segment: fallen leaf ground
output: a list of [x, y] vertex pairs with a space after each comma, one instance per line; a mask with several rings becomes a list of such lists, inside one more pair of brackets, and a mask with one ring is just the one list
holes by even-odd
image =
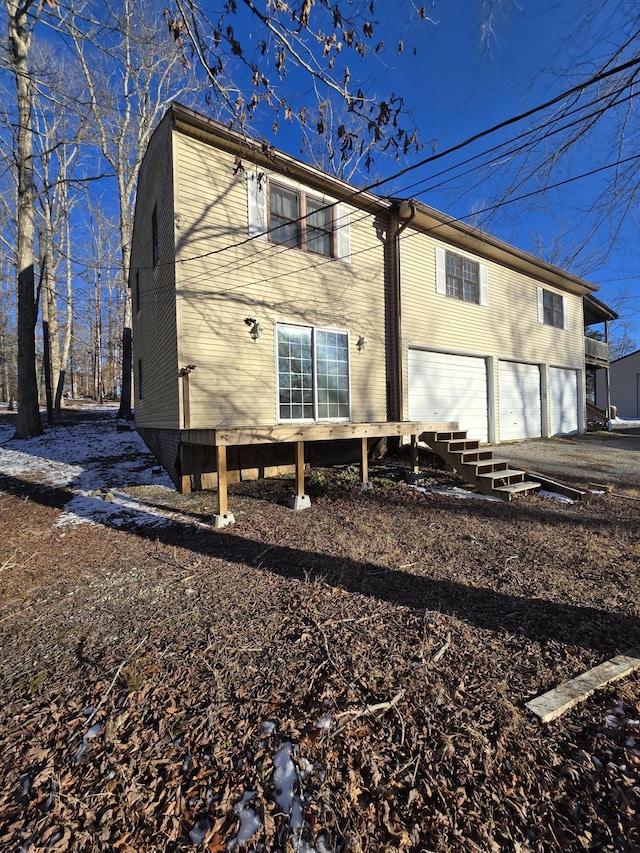
[[[507, 504], [455, 499], [421, 493], [394, 482], [395, 468], [389, 464], [374, 491], [350, 488], [348, 475], [315, 475], [312, 509], [294, 514], [279, 503], [291, 485], [280, 480], [232, 487], [235, 526], [219, 531], [183, 523], [127, 530], [95, 525], [54, 527], [69, 496], [65, 489], [0, 476], [0, 630], [3, 701], [0, 710], [0, 847], [7, 850], [134, 851], [228, 850], [372, 851], [640, 851], [640, 677], [606, 688], [551, 725], [539, 724], [523, 706], [528, 699], [640, 642], [640, 503], [608, 498], [583, 506], [534, 497]], [[184, 496], [139, 488], [137, 497], [207, 522], [215, 506], [211, 494]], [[275, 755], [288, 742], [296, 775], [293, 804], [287, 815], [276, 802]], [[257, 831], [245, 845], [239, 832], [252, 815]]]

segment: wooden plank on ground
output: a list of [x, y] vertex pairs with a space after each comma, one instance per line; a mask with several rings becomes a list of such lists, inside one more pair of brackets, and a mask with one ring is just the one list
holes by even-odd
[[526, 703], [526, 707], [544, 722], [548, 722], [555, 719], [599, 689], [630, 674], [640, 668], [640, 649], [633, 649], [623, 655], [619, 655], [534, 699]]
[[563, 495], [577, 501], [588, 501], [592, 495], [587, 492], [568, 485], [527, 468], [525, 472], [528, 478], [536, 480], [541, 485], [543, 489]]

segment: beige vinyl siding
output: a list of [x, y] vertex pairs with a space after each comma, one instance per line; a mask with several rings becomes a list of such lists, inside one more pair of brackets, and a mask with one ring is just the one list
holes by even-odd
[[[234, 176], [235, 157], [188, 137], [174, 132], [176, 179], [177, 300], [180, 331], [179, 362], [199, 365], [190, 378], [192, 428], [273, 424], [277, 422], [275, 329], [277, 323], [311, 325], [348, 331], [350, 336], [351, 413], [353, 421], [383, 421], [386, 417], [383, 248], [376, 235], [373, 217], [354, 209], [350, 220], [351, 263], [346, 263], [257, 239], [249, 240], [246, 173], [239, 169]], [[254, 343], [244, 320], [248, 317], [257, 318], [263, 329], [262, 339]], [[358, 352], [355, 345], [360, 334], [369, 340], [365, 352]], [[245, 169], [255, 168], [247, 161], [242, 162]]]
[[[401, 241], [401, 280], [402, 298], [403, 372], [407, 376], [407, 350], [410, 345], [445, 352], [572, 368], [584, 371], [584, 328], [581, 296], [567, 292], [458, 248], [449, 246], [428, 235], [407, 230]], [[437, 245], [484, 265], [487, 271], [487, 305], [479, 305], [436, 293], [436, 250]], [[538, 322], [538, 289], [539, 285], [564, 296], [567, 315], [567, 329], [559, 329]], [[489, 394], [494, 416], [499, 410], [498, 371], [493, 370], [493, 386]], [[405, 383], [405, 418], [407, 411], [407, 392]]]
[[[170, 122], [165, 118], [153, 135], [142, 166], [139, 179], [130, 269], [130, 280], [132, 289], [134, 394], [136, 424], [141, 427], [180, 428], [180, 420], [178, 386], [177, 341], [173, 255], [174, 249], [173, 226], [173, 194]], [[157, 205], [159, 264], [153, 269], [152, 220], [154, 205]], [[142, 361], [143, 383], [143, 398], [139, 399], [139, 386], [138, 370], [139, 360]], [[136, 270], [138, 270], [140, 293], [140, 312], [137, 311], [135, 290]]]

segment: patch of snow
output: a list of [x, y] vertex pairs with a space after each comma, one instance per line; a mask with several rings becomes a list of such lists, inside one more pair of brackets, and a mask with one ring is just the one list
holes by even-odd
[[332, 724], [332, 720], [331, 715], [327, 714], [321, 718], [316, 721], [316, 728], [323, 730], [329, 730]]
[[310, 776], [313, 771], [314, 767], [313, 763], [308, 761], [306, 758], [299, 758], [299, 770], [300, 778], [304, 781]]
[[296, 769], [292, 759], [292, 744], [287, 742], [274, 754], [274, 770], [273, 781], [275, 788], [273, 796], [281, 811], [289, 817], [289, 824], [292, 836], [293, 849], [298, 853], [316, 853], [301, 837], [305, 824], [301, 802], [299, 797], [295, 792], [295, 784], [297, 780]]
[[448, 487], [437, 487], [409, 486], [423, 493], [432, 494], [436, 494], [445, 497], [451, 497], [463, 499], [475, 499], [498, 502], [502, 502], [499, 498], [492, 496], [483, 494], [456, 486]]
[[275, 787], [274, 794], [274, 798], [280, 809], [285, 815], [290, 815], [292, 809], [294, 798], [294, 786], [296, 779], [295, 767], [291, 758], [292, 752], [292, 747], [291, 743], [287, 742], [274, 754], [274, 771], [273, 782]]
[[9, 440], [13, 435], [15, 431], [15, 427], [9, 424], [0, 424], [0, 446]]
[[633, 428], [637, 427], [640, 428], [640, 418], [623, 418], [615, 417], [611, 422], [614, 427], [628, 427]]
[[181, 513], [163, 510], [125, 494], [124, 489], [139, 486], [153, 487], [159, 491], [174, 491], [173, 483], [144, 444], [137, 432], [116, 430], [115, 409], [96, 406], [83, 409], [101, 413], [104, 417], [76, 424], [48, 427], [43, 435], [25, 440], [13, 440], [14, 425], [0, 424], [0, 471], [8, 477], [68, 489], [73, 495], [56, 522], [58, 528], [86, 523], [112, 526], [133, 525], [159, 526], [177, 522], [206, 527]]
[[103, 727], [101, 723], [96, 723], [90, 727], [83, 737], [82, 743], [76, 752], [74, 758], [75, 766], [79, 766], [89, 748], [89, 741], [99, 735], [102, 731]]
[[576, 503], [573, 499], [555, 492], [540, 489], [535, 493], [540, 497], [551, 499], [555, 500], [560, 503], [571, 504]]
[[90, 727], [84, 737], [87, 741], [95, 737], [101, 733], [103, 727], [101, 723], [96, 723]]
[[333, 853], [333, 850], [327, 846], [325, 838], [323, 834], [318, 836], [316, 841], [317, 853]]
[[211, 823], [209, 818], [205, 817], [198, 820], [188, 834], [190, 840], [193, 845], [198, 845], [202, 843], [211, 827]]
[[240, 825], [237, 835], [231, 838], [227, 844], [227, 850], [232, 851], [249, 842], [252, 837], [257, 833], [262, 824], [260, 819], [255, 810], [249, 807], [249, 803], [254, 797], [256, 792], [246, 792], [238, 803], [234, 807], [234, 813], [239, 817]]

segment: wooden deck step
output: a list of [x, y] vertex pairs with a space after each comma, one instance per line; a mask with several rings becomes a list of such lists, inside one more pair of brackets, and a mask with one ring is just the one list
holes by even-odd
[[419, 437], [424, 440], [443, 441], [450, 441], [458, 439], [466, 439], [467, 435], [466, 431], [456, 430], [451, 431], [425, 432]]
[[508, 501], [515, 494], [528, 492], [539, 488], [540, 484], [532, 480], [527, 480], [527, 473], [523, 470], [509, 468], [509, 460], [495, 457], [493, 448], [485, 446], [481, 447], [479, 440], [466, 438], [466, 432], [459, 430], [449, 430], [423, 432], [419, 438], [447, 463], [456, 470], [463, 480], [472, 485], [482, 494], [495, 496]]
[[463, 439], [457, 439], [442, 443], [446, 445], [446, 449], [451, 453], [459, 453], [470, 450], [475, 450], [479, 449], [479, 440]]
[[526, 476], [526, 472], [521, 470], [507, 468], [501, 470], [482, 473], [477, 475], [478, 479], [495, 481], [498, 480], [516, 480], [521, 481]]
[[475, 469], [476, 473], [483, 473], [487, 471], [495, 470], [494, 471], [507, 469], [509, 465], [509, 460], [491, 457], [483, 459], [469, 461], [461, 460], [463, 465], [471, 469]]
[[480, 460], [489, 460], [493, 458], [493, 449], [487, 449], [479, 448], [462, 452], [460, 460], [462, 464], [466, 464]]
[[509, 501], [514, 494], [523, 493], [540, 488], [540, 483], [533, 481], [526, 481], [495, 487], [493, 492], [500, 493], [496, 496], [504, 496]]

